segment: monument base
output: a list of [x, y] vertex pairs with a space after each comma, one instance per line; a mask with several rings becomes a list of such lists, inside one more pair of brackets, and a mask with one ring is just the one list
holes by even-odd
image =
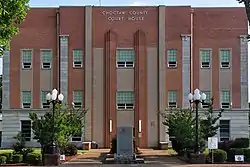
[[145, 163], [143, 158], [136, 158], [135, 160], [125, 161], [118, 161], [114, 158], [106, 158], [103, 162], [103, 164], [144, 164]]
[[123, 158], [121, 157], [119, 158], [113, 154], [106, 154], [106, 156], [102, 162], [104, 164], [141, 164], [145, 163], [144, 160], [144, 158], [140, 155], [135, 156], [137, 157], [131, 158]]

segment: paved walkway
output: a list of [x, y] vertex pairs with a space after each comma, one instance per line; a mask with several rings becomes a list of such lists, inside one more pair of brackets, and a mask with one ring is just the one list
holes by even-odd
[[165, 150], [142, 149], [141, 148], [143, 159], [144, 157], [145, 163], [146, 164], [130, 164], [132, 165], [122, 164], [121, 165], [115, 164], [112, 165], [108, 164], [102, 164], [101, 161], [103, 158], [105, 154], [109, 152], [109, 149], [94, 149], [82, 155], [80, 155], [74, 159], [71, 160], [61, 165], [64, 166], [76, 166], [74, 165], [80, 166], [84, 165], [85, 166], [94, 166], [120, 166], [118, 167], [127, 166], [151, 166], [154, 164], [162, 165], [166, 166], [181, 165], [186, 164], [182, 161], [181, 161], [175, 157], [172, 156], [168, 154], [169, 153]]
[[209, 164], [187, 164], [184, 162], [173, 156], [169, 155], [167, 151], [163, 150], [143, 149], [141, 149], [142, 153], [142, 157], [143, 156], [145, 160], [145, 164], [103, 164], [102, 165], [101, 160], [105, 154], [109, 152], [109, 149], [93, 149], [88, 152], [77, 157], [64, 164], [63, 164], [59, 166], [66, 167], [82, 167], [80, 166], [89, 167], [127, 167], [131, 166], [142, 167], [156, 167], [154, 166], [161, 167], [250, 167], [250, 164], [213, 164], [215, 165]]

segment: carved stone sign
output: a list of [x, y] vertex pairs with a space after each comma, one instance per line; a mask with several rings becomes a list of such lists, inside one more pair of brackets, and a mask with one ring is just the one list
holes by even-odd
[[134, 154], [133, 147], [133, 127], [117, 127], [117, 157], [120, 159], [130, 159], [130, 161], [133, 157], [133, 152]]
[[138, 10], [123, 11], [115, 10], [111, 10], [109, 11], [102, 11], [101, 14], [105, 16], [108, 21], [142, 21], [146, 18], [145, 17], [148, 13], [148, 11], [142, 10], [136, 11]]

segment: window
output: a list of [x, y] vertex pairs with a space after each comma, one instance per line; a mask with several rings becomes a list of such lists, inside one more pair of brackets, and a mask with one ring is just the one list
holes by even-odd
[[41, 94], [41, 107], [44, 108], [50, 108], [50, 104], [48, 102], [47, 104], [46, 96], [49, 92], [50, 94], [50, 91], [42, 91]]
[[29, 120], [22, 120], [21, 123], [21, 133], [24, 135], [25, 141], [30, 141], [31, 139], [31, 121]]
[[32, 50], [22, 50], [22, 68], [25, 69], [31, 69], [32, 65]]
[[203, 109], [208, 108], [209, 108], [209, 107], [211, 100], [211, 92], [209, 91], [204, 91], [202, 92], [206, 94], [206, 99], [202, 104], [202, 108], [205, 108]]
[[177, 106], [177, 91], [168, 91], [168, 107], [171, 108], [176, 108]]
[[226, 141], [230, 140], [230, 120], [220, 120], [220, 129], [219, 127], [220, 133], [220, 141]]
[[221, 68], [229, 68], [230, 67], [230, 63], [231, 51], [230, 49], [220, 49], [220, 58]]
[[177, 66], [177, 49], [169, 49], [167, 53], [168, 57], [168, 67], [171, 68], [176, 68]]
[[134, 108], [134, 92], [127, 92], [119, 91], [121, 92], [117, 92], [116, 95], [116, 101], [117, 109], [120, 110], [133, 110]]
[[77, 142], [82, 141], [82, 133], [74, 135], [73, 135], [71, 139], [73, 143], [74, 142]]
[[41, 50], [41, 57], [42, 61], [41, 59], [42, 65], [42, 69], [51, 69], [52, 57], [52, 51], [50, 50]]
[[205, 49], [201, 49], [200, 52], [201, 66], [201, 68], [210, 68], [210, 64], [211, 50]]
[[73, 94], [73, 99], [74, 107], [77, 108], [81, 108], [82, 106], [83, 99], [82, 96], [82, 91], [74, 91]]
[[230, 108], [230, 91], [222, 91], [221, 94], [221, 108], [228, 109], [226, 108]]
[[31, 108], [31, 91], [23, 91], [22, 94], [22, 107], [25, 108]]
[[117, 68], [133, 68], [134, 66], [134, 60], [135, 54], [133, 49], [117, 49], [117, 63], [116, 61], [117, 65]]
[[73, 52], [73, 67], [76, 68], [81, 68], [82, 67], [83, 57], [83, 51], [79, 49], [74, 49]]

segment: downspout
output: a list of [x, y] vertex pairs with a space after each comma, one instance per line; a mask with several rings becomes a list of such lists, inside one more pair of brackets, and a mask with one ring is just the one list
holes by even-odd
[[60, 12], [59, 10], [61, 9], [57, 8], [56, 13], [56, 35], [57, 51], [57, 60], [56, 58], [57, 64], [57, 83], [56, 85], [59, 92], [60, 92], [61, 87], [60, 82]]
[[193, 86], [195, 85], [193, 85], [194, 81], [193, 66], [193, 40], [194, 36], [193, 35], [194, 30], [193, 23], [194, 25], [193, 19], [194, 13], [194, 9], [191, 9], [191, 20], [190, 18], [191, 24], [191, 35], [190, 33], [191, 37], [190, 36], [191, 40], [191, 44], [190, 48], [191, 46], [190, 51], [191, 51], [190, 54], [190, 92], [193, 92], [194, 88]]

